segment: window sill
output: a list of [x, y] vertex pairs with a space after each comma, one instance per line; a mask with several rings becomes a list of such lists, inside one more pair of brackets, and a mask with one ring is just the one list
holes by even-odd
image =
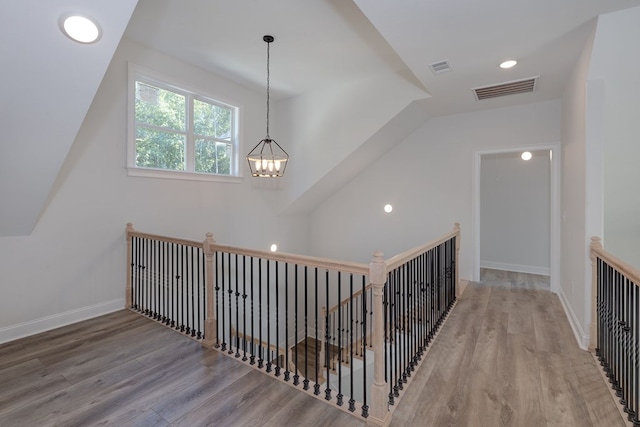
[[234, 176], [210, 174], [186, 172], [155, 169], [140, 168], [134, 167], [127, 167], [128, 176], [132, 176], [152, 178], [200, 181], [217, 182], [234, 183], [243, 183], [243, 177], [239, 176]]

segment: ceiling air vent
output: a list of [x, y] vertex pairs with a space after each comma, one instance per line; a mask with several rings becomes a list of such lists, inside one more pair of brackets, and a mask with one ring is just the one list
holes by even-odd
[[538, 76], [535, 77], [529, 78], [523, 80], [513, 81], [495, 85], [476, 88], [473, 89], [475, 96], [478, 101], [493, 98], [516, 94], [535, 92]]
[[445, 61], [441, 61], [430, 64], [429, 66], [433, 74], [439, 74], [452, 71], [452, 69], [448, 61], [444, 60]]

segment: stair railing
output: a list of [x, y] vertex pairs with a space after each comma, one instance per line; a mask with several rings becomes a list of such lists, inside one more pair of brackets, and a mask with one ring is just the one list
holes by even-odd
[[129, 223], [127, 229], [127, 292], [126, 307], [140, 312], [201, 341], [204, 346], [217, 349], [298, 388], [352, 413], [360, 406], [359, 415], [373, 425], [389, 425], [391, 418], [390, 406], [395, 404], [433, 336], [455, 300], [458, 278], [459, 224], [444, 237], [385, 261], [382, 252], [375, 252], [370, 265], [290, 254], [267, 252], [217, 244], [209, 232], [203, 243], [136, 232]]
[[638, 363], [640, 352], [640, 271], [622, 261], [603, 249], [600, 238], [592, 237], [590, 248], [590, 255], [592, 263], [592, 318], [590, 330], [590, 348], [597, 356], [614, 392], [627, 415], [627, 419], [635, 426], [640, 426], [639, 414], [640, 408], [640, 369]]

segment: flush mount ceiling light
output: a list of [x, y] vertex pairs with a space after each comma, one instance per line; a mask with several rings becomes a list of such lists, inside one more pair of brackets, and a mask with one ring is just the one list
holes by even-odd
[[61, 19], [61, 28], [64, 34], [71, 39], [77, 42], [86, 44], [93, 43], [99, 40], [101, 33], [100, 29], [96, 22], [93, 20], [84, 16], [78, 15], [69, 15], [71, 16], [66, 16]]
[[521, 156], [522, 160], [527, 161], [531, 159], [532, 157], [532, 153], [527, 151], [526, 151], [521, 154]]
[[266, 137], [257, 144], [246, 157], [248, 161], [252, 176], [257, 177], [283, 177], [289, 157], [289, 156], [275, 140], [270, 137], [269, 132], [269, 108], [270, 68], [270, 43], [274, 41], [274, 36], [266, 35], [262, 38], [267, 44], [267, 94], [266, 98], [267, 102], [266, 117]]
[[515, 60], [508, 60], [503, 62], [498, 66], [503, 69], [508, 69], [514, 67], [517, 63], [517, 61]]

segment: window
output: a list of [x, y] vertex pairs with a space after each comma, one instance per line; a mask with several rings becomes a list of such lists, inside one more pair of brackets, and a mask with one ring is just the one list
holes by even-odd
[[238, 108], [194, 93], [163, 82], [134, 73], [133, 78], [133, 101], [130, 106], [130, 134], [128, 167], [130, 175], [137, 175], [185, 179], [216, 180], [238, 176], [238, 139], [237, 134]]

